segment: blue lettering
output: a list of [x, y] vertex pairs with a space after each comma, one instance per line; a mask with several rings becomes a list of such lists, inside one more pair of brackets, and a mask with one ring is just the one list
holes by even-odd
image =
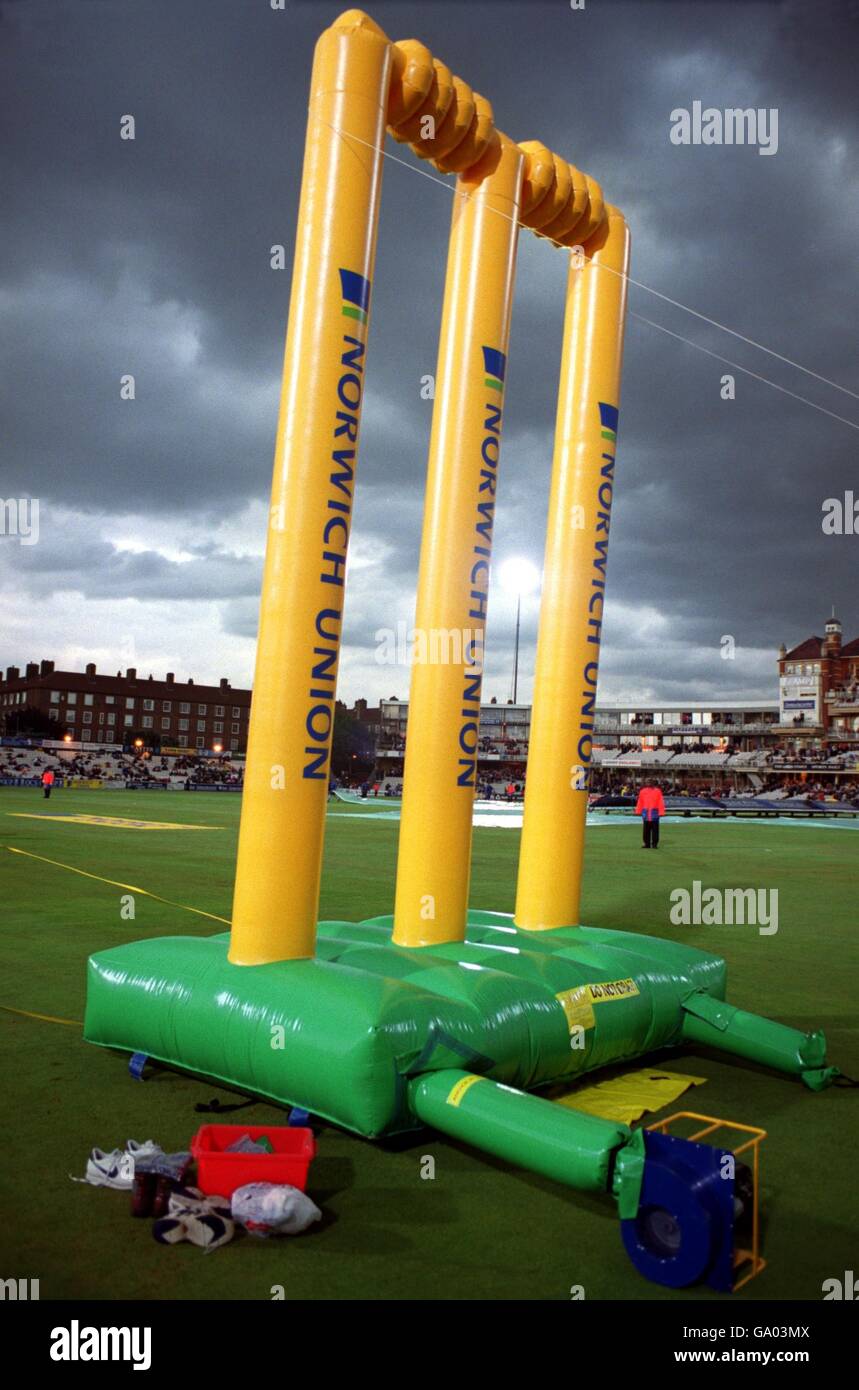
[[[343, 405], [352, 410], [356, 410], [360, 406], [362, 390], [360, 377], [353, 373], [346, 373], [339, 379], [337, 390], [339, 399]], [[347, 386], [354, 389], [354, 399], [350, 399], [346, 393]]]

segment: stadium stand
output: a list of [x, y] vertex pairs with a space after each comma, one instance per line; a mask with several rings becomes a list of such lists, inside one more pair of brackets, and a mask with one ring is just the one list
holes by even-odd
[[198, 758], [192, 755], [173, 756], [149, 755], [126, 751], [67, 752], [34, 748], [0, 747], [0, 784], [37, 784], [47, 767], [54, 771], [58, 786], [96, 783], [105, 788], [126, 788], [180, 790], [214, 789], [241, 790], [244, 762], [227, 759]]

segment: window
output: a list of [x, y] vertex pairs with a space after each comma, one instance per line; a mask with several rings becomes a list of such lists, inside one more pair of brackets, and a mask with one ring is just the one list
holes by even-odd
[[162, 716], [161, 725], [162, 730], [169, 730], [171, 722], [170, 718], [163, 718]]
[[84, 702], [85, 706], [92, 706], [94, 697], [91, 693], [86, 693], [84, 696]]
[[115, 701], [115, 697], [112, 695], [105, 695], [105, 704], [109, 706], [114, 705]]
[[115, 712], [110, 711], [107, 715], [107, 725], [114, 725], [116, 720]]
[[199, 749], [203, 749], [205, 746], [205, 741], [204, 736], [198, 735], [196, 739], [196, 747]]
[[151, 715], [144, 715], [142, 719], [142, 723], [143, 727], [151, 729], [153, 726], [153, 719]]
[[180, 704], [180, 713], [185, 714], [190, 714], [190, 703], [184, 702]]
[[198, 704], [198, 715], [202, 715], [205, 716], [207, 712], [207, 705], [203, 704]]
[[224, 715], [224, 706], [215, 706], [214, 712], [216, 717], [222, 718]]
[[240, 727], [238, 723], [232, 723], [231, 728], [231, 734], [236, 735], [240, 733]]
[[232, 716], [234, 719], [240, 717], [241, 713], [241, 707], [232, 707]]
[[60, 700], [60, 691], [51, 691], [50, 696], [50, 702], [53, 704], [58, 704]]
[[66, 696], [67, 703], [70, 705], [76, 704], [76, 692], [68, 692]]
[[133, 724], [133, 716], [129, 715], [124, 715], [124, 727], [131, 727]]
[[188, 746], [188, 740], [187, 735], [182, 734], [178, 738], [178, 742], [179, 746], [184, 748]]
[[223, 723], [220, 721], [215, 721], [213, 724], [213, 730], [215, 734], [221, 734], [223, 731]]
[[167, 713], [172, 712], [172, 701], [162, 701], [162, 712]]
[[154, 710], [154, 701], [151, 699], [143, 699], [143, 707], [144, 711], [150, 711], [150, 712]]
[[205, 731], [206, 724], [206, 720], [197, 720], [197, 731]]
[[83, 724], [92, 724], [92, 711], [86, 709], [83, 713]]
[[178, 726], [179, 730], [187, 731], [189, 727], [189, 720], [180, 718], [178, 722]]
[[134, 710], [135, 702], [134, 697], [126, 697], [125, 704], [126, 709]]

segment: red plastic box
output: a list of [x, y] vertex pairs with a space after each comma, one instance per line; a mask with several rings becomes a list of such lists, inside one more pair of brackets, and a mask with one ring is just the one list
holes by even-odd
[[[309, 1167], [317, 1151], [312, 1129], [299, 1127], [208, 1124], [201, 1127], [192, 1139], [191, 1152], [197, 1164], [197, 1185], [204, 1193], [229, 1197], [238, 1188], [248, 1183], [263, 1182], [293, 1186], [305, 1191]], [[228, 1146], [247, 1134], [252, 1139], [267, 1136], [273, 1147], [274, 1152], [254, 1154], [225, 1152]]]

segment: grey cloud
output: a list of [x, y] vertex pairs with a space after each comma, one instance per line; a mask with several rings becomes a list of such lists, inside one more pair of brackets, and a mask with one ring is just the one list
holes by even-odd
[[[35, 618], [57, 588], [110, 597], [162, 598], [203, 605], [217, 599], [225, 633], [252, 635], [260, 565], [205, 546], [205, 533], [268, 492], [290, 275], [269, 269], [270, 245], [293, 246], [310, 63], [316, 35], [344, 4], [292, 3], [285, 13], [219, 0], [151, 0], [145, 5], [36, 0], [0, 6], [0, 111], [6, 132], [0, 174], [7, 199], [0, 285], [4, 322], [0, 394], [4, 423], [0, 492], [93, 513], [92, 536], [49, 537], [14, 559]], [[856, 390], [857, 42], [857, 5], [596, 3], [577, 14], [562, 3], [376, 3], [368, 8], [393, 37], [419, 36], [493, 102], [498, 123], [515, 138], [541, 138], [597, 176], [633, 224], [633, 277]], [[858, 485], [855, 431], [738, 372], [736, 402], [720, 400], [719, 377], [732, 369], [632, 318], [628, 330], [603, 656], [603, 685], [640, 679], [662, 693], [772, 690], [768, 658], [715, 665], [708, 654], [723, 631], [757, 654], [816, 630], [834, 600], [850, 636], [859, 631], [855, 538], [822, 536], [821, 501]], [[350, 696], [379, 675], [367, 657], [380, 611], [412, 614], [430, 415], [418, 382], [435, 367], [451, 195], [390, 159], [386, 165], [354, 538], [386, 558], [370, 584], [356, 567], [346, 612]], [[563, 310], [564, 257], [526, 236], [519, 255], [495, 554], [542, 555]], [[633, 286], [630, 309], [859, 423], [859, 403]], [[751, 149], [671, 146], [669, 112], [696, 99], [718, 106], [779, 107], [779, 155], [764, 160]], [[191, 562], [114, 551], [96, 522], [129, 511], [186, 523]], [[491, 613], [487, 685], [504, 686], [512, 636]], [[627, 615], [646, 607], [664, 615], [673, 636], [668, 662], [654, 630], [629, 631]], [[119, 401], [121, 373], [136, 374], [137, 400]], [[119, 141], [120, 115], [136, 116], [137, 141]]]

